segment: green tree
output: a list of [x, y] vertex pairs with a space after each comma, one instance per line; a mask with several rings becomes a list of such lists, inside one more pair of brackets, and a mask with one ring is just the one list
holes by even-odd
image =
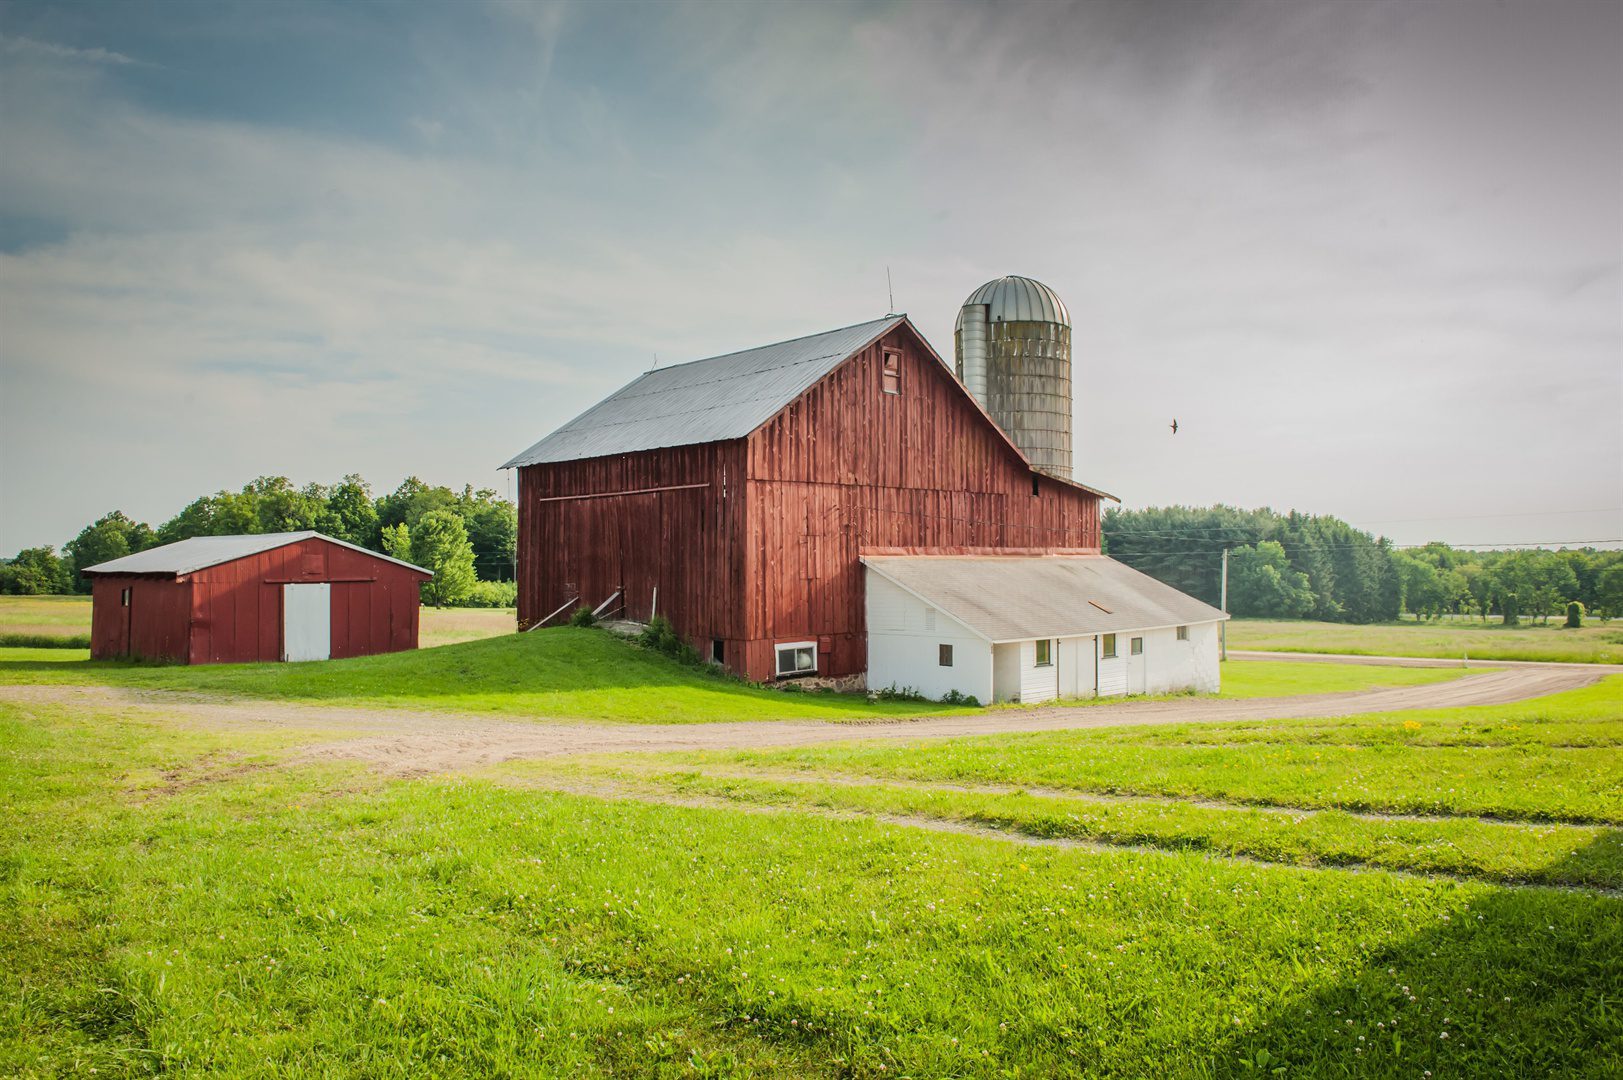
[[359, 475], [349, 474], [327, 491], [325, 506], [318, 516], [315, 528], [326, 534], [345, 541], [377, 550], [381, 542], [381, 536], [378, 515], [369, 485]]
[[454, 604], [468, 594], [476, 580], [473, 550], [461, 517], [451, 510], [437, 510], [424, 515], [410, 531], [413, 562], [434, 573], [435, 577], [423, 585], [424, 600], [438, 607]]
[[396, 490], [378, 500], [377, 513], [381, 525], [405, 524], [413, 528], [423, 516], [436, 510], [453, 509], [457, 507], [457, 496], [449, 488], [442, 486], [431, 486], [414, 476], [406, 478]]
[[383, 526], [380, 532], [382, 552], [393, 558], [409, 562], [413, 559], [411, 530], [404, 524]]
[[264, 533], [302, 531], [314, 529], [321, 515], [326, 510], [326, 493], [319, 485], [311, 484], [302, 489], [295, 488], [291, 480], [284, 476], [261, 476], [245, 486], [242, 493], [253, 502], [256, 527], [250, 531]]
[[517, 524], [516, 507], [489, 489], [475, 490], [468, 484], [458, 498], [456, 508], [463, 518], [471, 543], [474, 547], [478, 574], [482, 580], [497, 581], [512, 580], [516, 556]]
[[15, 558], [0, 566], [0, 592], [16, 595], [63, 594], [73, 592], [72, 570], [57, 554], [52, 546], [23, 549]]
[[1276, 541], [1264, 541], [1256, 545], [1237, 548], [1230, 554], [1230, 611], [1240, 617], [1299, 617], [1312, 609], [1314, 599], [1306, 575], [1292, 568], [1283, 546]]
[[81, 531], [64, 549], [72, 570], [71, 581], [74, 591], [89, 592], [89, 582], [82, 577], [82, 571], [87, 567], [115, 559], [152, 546], [155, 535], [149, 526], [134, 521], [118, 510], [104, 516]]

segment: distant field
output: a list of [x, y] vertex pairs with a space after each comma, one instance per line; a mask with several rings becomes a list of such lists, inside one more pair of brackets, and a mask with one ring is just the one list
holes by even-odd
[[[0, 596], [0, 642], [19, 635], [88, 640], [91, 622], [91, 602], [89, 596]], [[516, 629], [515, 609], [437, 608], [424, 606], [421, 610], [420, 644], [424, 648], [485, 638], [512, 632]]]
[[1236, 619], [1229, 623], [1228, 644], [1230, 649], [1423, 657], [1572, 662], [1623, 662], [1623, 621], [1607, 626], [1588, 619], [1582, 629], [1566, 629], [1553, 620], [1550, 626], [1503, 627], [1499, 622], [1411, 622], [1358, 625], [1309, 621]]

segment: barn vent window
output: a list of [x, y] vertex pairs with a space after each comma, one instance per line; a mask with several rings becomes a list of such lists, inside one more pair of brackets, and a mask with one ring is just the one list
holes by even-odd
[[1184, 641], [1188, 640], [1188, 626], [1178, 626], [1176, 629], [1176, 636], [1177, 640]]
[[1039, 481], [1037, 476], [1034, 473], [1031, 479], [1031, 493], [1034, 498], [1040, 496]]
[[900, 353], [886, 350], [883, 354], [882, 385], [883, 391], [888, 394], [900, 394], [900, 365], [901, 357]]
[[1048, 639], [1035, 641], [1035, 667], [1052, 666], [1052, 641]]
[[811, 642], [780, 643], [776, 646], [777, 664], [777, 676], [782, 677], [815, 673], [817, 669], [816, 660], [816, 642]]
[[939, 666], [946, 667], [953, 667], [953, 646], [950, 644], [940, 644], [938, 647]]
[[1103, 659], [1110, 659], [1117, 657], [1117, 636], [1114, 634], [1104, 634], [1101, 639], [1101, 655]]
[[1130, 643], [1130, 649], [1131, 655], [1142, 655], [1143, 651], [1143, 637], [1132, 637]]

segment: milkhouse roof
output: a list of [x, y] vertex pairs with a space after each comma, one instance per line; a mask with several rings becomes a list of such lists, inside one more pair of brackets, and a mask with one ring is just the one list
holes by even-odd
[[292, 532], [196, 537], [160, 546], [85, 568], [85, 574], [171, 574], [177, 577], [310, 539], [318, 539], [433, 577], [432, 571], [311, 530]]
[[976, 556], [862, 556], [868, 568], [994, 643], [1124, 632], [1218, 621], [1228, 617], [1220, 610], [1119, 562], [1103, 555]]

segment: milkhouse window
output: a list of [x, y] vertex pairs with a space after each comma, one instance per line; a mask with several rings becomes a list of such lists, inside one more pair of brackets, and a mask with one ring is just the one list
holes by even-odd
[[953, 667], [953, 646], [950, 644], [940, 644], [938, 647], [938, 656], [939, 666], [946, 667]]
[[1176, 639], [1180, 641], [1188, 641], [1188, 626], [1178, 626], [1176, 629]]
[[1052, 641], [1048, 639], [1035, 641], [1036, 650], [1035, 655], [1035, 666], [1040, 667], [1052, 665]]
[[1108, 659], [1117, 657], [1117, 637], [1114, 633], [1102, 635], [1101, 641], [1101, 658]]
[[811, 642], [780, 643], [776, 646], [777, 664], [777, 676], [782, 677], [815, 673], [817, 669], [816, 662], [816, 642]]
[[1132, 637], [1130, 643], [1130, 651], [1132, 655], [1142, 655], [1143, 651], [1143, 637]]
[[901, 353], [887, 350], [883, 353], [882, 382], [882, 390], [888, 394], [900, 394], [900, 369]]

